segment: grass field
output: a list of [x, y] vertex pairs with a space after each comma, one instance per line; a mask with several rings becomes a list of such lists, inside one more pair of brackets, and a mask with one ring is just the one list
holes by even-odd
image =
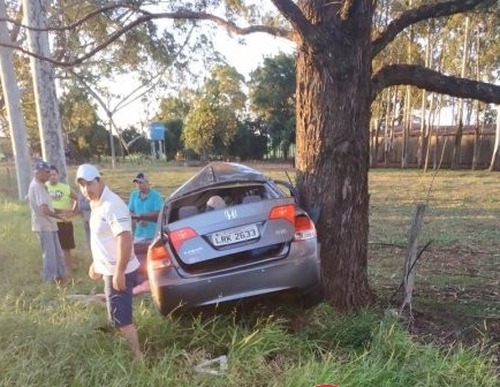
[[[415, 171], [375, 170], [370, 172], [370, 229], [369, 278], [379, 300], [374, 307], [348, 316], [339, 316], [325, 304], [304, 312], [287, 307], [257, 309], [208, 317], [190, 316], [160, 317], [146, 294], [135, 300], [135, 316], [147, 360], [143, 365], [132, 365], [126, 346], [115, 332], [106, 329], [106, 316], [102, 305], [81, 303], [67, 296], [102, 292], [102, 283], [89, 280], [86, 275], [91, 253], [84, 248], [81, 221], [75, 218], [79, 267], [70, 284], [58, 287], [41, 283], [41, 259], [38, 244], [30, 228], [27, 203], [16, 200], [15, 174], [10, 165], [0, 165], [0, 349], [0, 386], [313, 386], [324, 382], [344, 386], [499, 386], [500, 298], [500, 241], [499, 174], [484, 172], [458, 172], [440, 171], [436, 176]], [[399, 306], [401, 295], [399, 291], [408, 233], [416, 203], [428, 202], [420, 245], [431, 242], [417, 263], [413, 323], [396, 319], [391, 311]], [[148, 172], [152, 184], [166, 196], [196, 172], [197, 168], [152, 165], [132, 166], [120, 164], [117, 169], [102, 168], [107, 184], [125, 198], [133, 187], [132, 178], [140, 171]], [[194, 370], [196, 365], [223, 355], [227, 356], [227, 367], [218, 375]], [[286, 170], [293, 179], [293, 170], [282, 166], [256, 165], [274, 178], [287, 179]], [[70, 176], [74, 176], [75, 168], [70, 168]]]

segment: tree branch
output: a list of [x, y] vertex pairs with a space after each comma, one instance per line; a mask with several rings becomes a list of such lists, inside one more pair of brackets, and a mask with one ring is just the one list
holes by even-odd
[[206, 20], [211, 21], [223, 27], [228, 31], [241, 35], [247, 35], [252, 33], [261, 32], [280, 37], [292, 40], [293, 35], [291, 31], [283, 29], [262, 25], [249, 26], [244, 28], [238, 26], [232, 22], [212, 14], [201, 12], [196, 12], [188, 10], [179, 10], [179, 11], [167, 13], [160, 13], [150, 14], [152, 19], [174, 19], [197, 20]]
[[83, 24], [87, 21], [101, 13], [119, 8], [130, 8], [136, 10], [137, 7], [133, 6], [126, 2], [118, 2], [98, 8], [88, 13], [82, 18], [68, 25], [58, 27], [54, 26], [48, 28], [44, 28], [32, 27], [24, 24], [16, 18], [16, 19], [5, 18], [5, 19], [0, 18], [0, 21], [4, 21], [13, 25], [19, 28], [23, 28], [28, 30], [37, 31], [61, 31], [72, 30], [78, 27]]
[[304, 15], [298, 6], [293, 2], [289, 0], [271, 0], [274, 5], [280, 12], [290, 23], [294, 28], [302, 37], [306, 37], [312, 35], [314, 32], [313, 27]]
[[[304, 15], [301, 9], [293, 2], [289, 0], [271, 0], [272, 2], [283, 16], [290, 22], [296, 33], [300, 35], [304, 41], [310, 42], [317, 47], [318, 46], [331, 44], [331, 41], [323, 41], [321, 29], [328, 28], [328, 35], [332, 37], [335, 40], [343, 43], [344, 45], [349, 46], [350, 42], [348, 38], [338, 27], [335, 23], [329, 23], [328, 26], [322, 26], [319, 24], [313, 25]], [[338, 14], [342, 17], [349, 17], [349, 14], [354, 6], [355, 0], [349, 0], [344, 4], [344, 8], [341, 8], [338, 3], [342, 1], [326, 3], [325, 6], [338, 8]]]
[[[186, 10], [180, 10], [175, 12], [165, 13], [150, 13], [146, 11], [137, 10], [141, 15], [120, 29], [114, 32], [104, 41], [83, 55], [70, 61], [60, 61], [33, 53], [15, 44], [2, 43], [0, 46], [10, 47], [41, 60], [47, 61], [58, 67], [73, 67], [82, 63], [117, 40], [117, 39], [136, 26], [154, 19], [173, 19], [196, 20], [204, 20], [211, 21], [223, 27], [228, 31], [241, 35], [245, 35], [258, 32], [266, 33], [283, 38], [292, 39], [292, 32], [285, 30], [263, 25], [250, 26], [245, 28], [239, 27], [234, 23], [211, 14]], [[43, 30], [48, 31], [52, 31], [51, 27]]]
[[488, 0], [452, 0], [450, 1], [423, 5], [414, 9], [403, 12], [400, 16], [389, 23], [385, 30], [377, 34], [372, 41], [372, 57], [374, 57], [379, 53], [391, 42], [392, 42], [399, 33], [409, 26], [421, 21], [433, 18], [454, 15], [452, 14], [462, 13], [471, 10], [481, 3]]
[[88, 52], [80, 57], [75, 59], [71, 61], [60, 61], [37, 54], [18, 46], [18, 45], [2, 43], [0, 46], [10, 47], [17, 50], [41, 60], [47, 61], [51, 63], [55, 66], [62, 67], [73, 67], [80, 64], [108, 46], [115, 41], [121, 36], [136, 26], [152, 19], [152, 16], [145, 15], [138, 18], [119, 30], [118, 30], [113, 33], [102, 43], [98, 45]]
[[415, 65], [388, 65], [377, 71], [372, 77], [372, 100], [382, 90], [387, 87], [398, 85], [411, 85], [429, 91], [461, 98], [466, 98], [473, 99], [488, 103], [500, 104], [500, 86], [457, 77], [444, 75], [439, 72]]

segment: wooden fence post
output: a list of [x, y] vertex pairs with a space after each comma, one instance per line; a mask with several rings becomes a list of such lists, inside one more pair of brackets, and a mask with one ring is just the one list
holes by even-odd
[[410, 231], [407, 253], [405, 261], [404, 272], [403, 302], [400, 309], [401, 314], [404, 310], [407, 305], [410, 313], [410, 316], [412, 313], [412, 295], [414, 286], [415, 270], [415, 264], [417, 257], [418, 242], [421, 232], [423, 224], [423, 218], [427, 205], [423, 203], [417, 205], [415, 216]]

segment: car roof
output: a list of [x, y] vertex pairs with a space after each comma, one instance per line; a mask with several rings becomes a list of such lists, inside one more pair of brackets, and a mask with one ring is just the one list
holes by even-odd
[[169, 196], [168, 201], [208, 187], [225, 183], [248, 182], [265, 182], [269, 179], [261, 173], [261, 172], [242, 164], [226, 162], [211, 162], [199, 171]]

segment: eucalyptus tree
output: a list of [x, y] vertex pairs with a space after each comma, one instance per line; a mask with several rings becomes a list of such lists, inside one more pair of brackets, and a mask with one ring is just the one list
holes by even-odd
[[[368, 216], [369, 200], [368, 186], [370, 109], [373, 101], [384, 88], [399, 85], [410, 85], [430, 91], [459, 97], [476, 99], [489, 103], [500, 103], [500, 86], [442, 73], [417, 64], [384, 64], [380, 68], [373, 66], [373, 62], [398, 36], [417, 23], [436, 17], [445, 17], [473, 10], [480, 6], [498, 6], [494, 0], [465, 0], [431, 1], [413, 8], [402, 8], [402, 12], [392, 18], [381, 28], [373, 30], [373, 18], [377, 11], [377, 3], [372, 0], [271, 0], [264, 4], [275, 5], [274, 13], [260, 13], [262, 2], [252, 4], [242, 0], [220, 0], [185, 2], [168, 0], [157, 2], [157, 8], [146, 7], [150, 1], [114, 2], [107, 4], [130, 11], [132, 20], [124, 26], [121, 33], [111, 34], [106, 42], [110, 43], [138, 24], [160, 19], [212, 23], [233, 33], [243, 35], [260, 32], [292, 40], [297, 47], [296, 88], [296, 155], [297, 181], [301, 199], [306, 208], [316, 208], [318, 236], [321, 243], [321, 261], [326, 300], [343, 310], [359, 308], [374, 299], [367, 277]], [[92, 56], [105, 42], [70, 63], [80, 63]]]
[[281, 147], [286, 159], [290, 145], [295, 143], [295, 91], [296, 87], [295, 82], [296, 77], [295, 70], [295, 56], [281, 53], [273, 57], [265, 58], [263, 64], [250, 73], [249, 89], [250, 109], [256, 116], [266, 121], [268, 129], [268, 133], [271, 139], [272, 148]]
[[[492, 82], [498, 82], [500, 75], [498, 70], [500, 66], [500, 5], [497, 1], [490, 9], [479, 9], [474, 13], [454, 15], [448, 22], [439, 35], [441, 39], [440, 43], [443, 48], [442, 59], [443, 71], [461, 73], [465, 77]], [[487, 105], [476, 102], [476, 113], [473, 112], [473, 103], [469, 100], [452, 98], [448, 100], [452, 108], [452, 122], [456, 127], [453, 151], [452, 168], [458, 168], [460, 159], [463, 126], [472, 124], [471, 118], [475, 115], [476, 123], [476, 142], [475, 150], [479, 149], [477, 143], [479, 139], [478, 130], [481, 125], [480, 121], [484, 121], [484, 112], [488, 109]], [[472, 168], [476, 166], [474, 160]]]
[[[13, 152], [16, 164], [24, 168], [16, 168], [17, 186], [19, 199], [23, 199], [27, 195], [29, 186], [30, 178], [28, 166], [30, 162], [28, 153], [27, 140], [21, 105], [20, 91], [17, 82], [14, 68], [12, 48], [8, 47], [0, 47], [0, 70], [2, 74], [2, 92], [7, 114], [7, 118], [11, 140]], [[12, 37], [8, 29], [5, 21], [0, 21], [0, 42], [5, 41], [8, 43], [12, 43]], [[0, 18], [7, 19], [7, 13], [3, 0], [0, 0]]]
[[38, 55], [39, 57], [32, 56], [30, 60], [33, 84], [35, 92], [36, 109], [42, 149], [42, 154], [45, 160], [57, 167], [62, 181], [66, 181], [66, 160], [56, 93], [56, 87], [54, 69], [50, 63], [40, 58], [41, 57], [51, 57], [47, 27], [48, 23], [47, 16], [47, 8], [49, 4], [48, 0], [35, 1], [23, 0], [22, 3], [28, 29], [27, 33], [30, 50]]

